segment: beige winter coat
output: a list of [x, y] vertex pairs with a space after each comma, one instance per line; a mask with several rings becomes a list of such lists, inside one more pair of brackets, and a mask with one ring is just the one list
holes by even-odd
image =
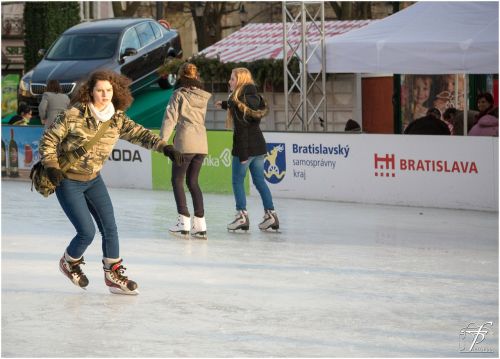
[[46, 119], [45, 128], [48, 128], [55, 119], [57, 115], [67, 109], [70, 103], [70, 99], [66, 94], [60, 93], [45, 92], [42, 96], [42, 99], [39, 105], [39, 114], [41, 119]]
[[181, 87], [173, 93], [167, 106], [161, 128], [160, 133], [160, 137], [167, 142], [176, 126], [176, 133], [173, 142], [175, 149], [186, 154], [208, 154], [207, 133], [206, 135], [205, 118], [208, 101], [212, 94], [198, 88], [187, 88]]

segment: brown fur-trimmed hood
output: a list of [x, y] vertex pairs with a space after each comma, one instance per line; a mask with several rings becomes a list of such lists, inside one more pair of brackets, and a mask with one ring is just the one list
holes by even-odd
[[[269, 108], [267, 102], [264, 97], [257, 93], [257, 88], [253, 85], [247, 85], [242, 89], [242, 93], [238, 98], [232, 97], [231, 99], [237, 109], [247, 116], [257, 119], [261, 119], [266, 116], [269, 112]], [[252, 104], [249, 104], [249, 99], [247, 99], [247, 96], [257, 98], [259, 99], [259, 104], [256, 106], [252, 106]]]

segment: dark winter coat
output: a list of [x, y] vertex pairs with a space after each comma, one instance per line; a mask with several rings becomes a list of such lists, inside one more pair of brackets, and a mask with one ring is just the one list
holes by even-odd
[[262, 155], [267, 153], [266, 143], [260, 127], [261, 120], [268, 112], [268, 107], [266, 102], [257, 92], [257, 88], [253, 85], [244, 85], [239, 98], [235, 99], [232, 97], [227, 101], [222, 101], [222, 108], [231, 111], [234, 126], [232, 155], [238, 157], [241, 162], [246, 161], [250, 157]]
[[431, 115], [419, 118], [411, 122], [407, 127], [404, 132], [404, 134], [419, 135], [450, 135], [451, 133], [449, 128], [447, 124], [439, 119]]

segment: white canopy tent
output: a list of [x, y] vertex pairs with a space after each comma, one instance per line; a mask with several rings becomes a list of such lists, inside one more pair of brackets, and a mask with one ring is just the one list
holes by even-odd
[[[458, 73], [479, 74], [489, 74], [498, 73], [498, 56], [499, 2], [419, 2], [382, 20], [331, 38], [325, 41], [326, 53], [326, 73], [386, 73], [409, 74], [454, 74]], [[321, 68], [321, 59], [313, 54], [308, 61], [308, 72], [317, 73]]]

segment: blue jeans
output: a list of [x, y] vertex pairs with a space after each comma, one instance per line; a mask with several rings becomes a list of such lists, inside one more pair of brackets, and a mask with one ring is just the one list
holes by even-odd
[[249, 168], [253, 182], [261, 197], [263, 204], [265, 210], [274, 210], [274, 207], [271, 193], [266, 183], [264, 176], [264, 155], [250, 157], [245, 163], [241, 163], [239, 157], [233, 155], [232, 166], [232, 183], [233, 191], [236, 203], [236, 210], [246, 210], [246, 197], [244, 187], [244, 181], [247, 169]]
[[100, 175], [93, 179], [85, 182], [68, 179], [64, 179], [56, 189], [56, 194], [59, 202], [63, 210], [75, 228], [77, 233], [70, 243], [66, 250], [69, 256], [73, 258], [80, 258], [88, 247], [92, 242], [96, 232], [96, 229], [92, 219], [94, 219], [102, 236], [102, 247], [103, 257], [110, 258], [119, 258], [119, 241], [112, 203], [105, 184]]

